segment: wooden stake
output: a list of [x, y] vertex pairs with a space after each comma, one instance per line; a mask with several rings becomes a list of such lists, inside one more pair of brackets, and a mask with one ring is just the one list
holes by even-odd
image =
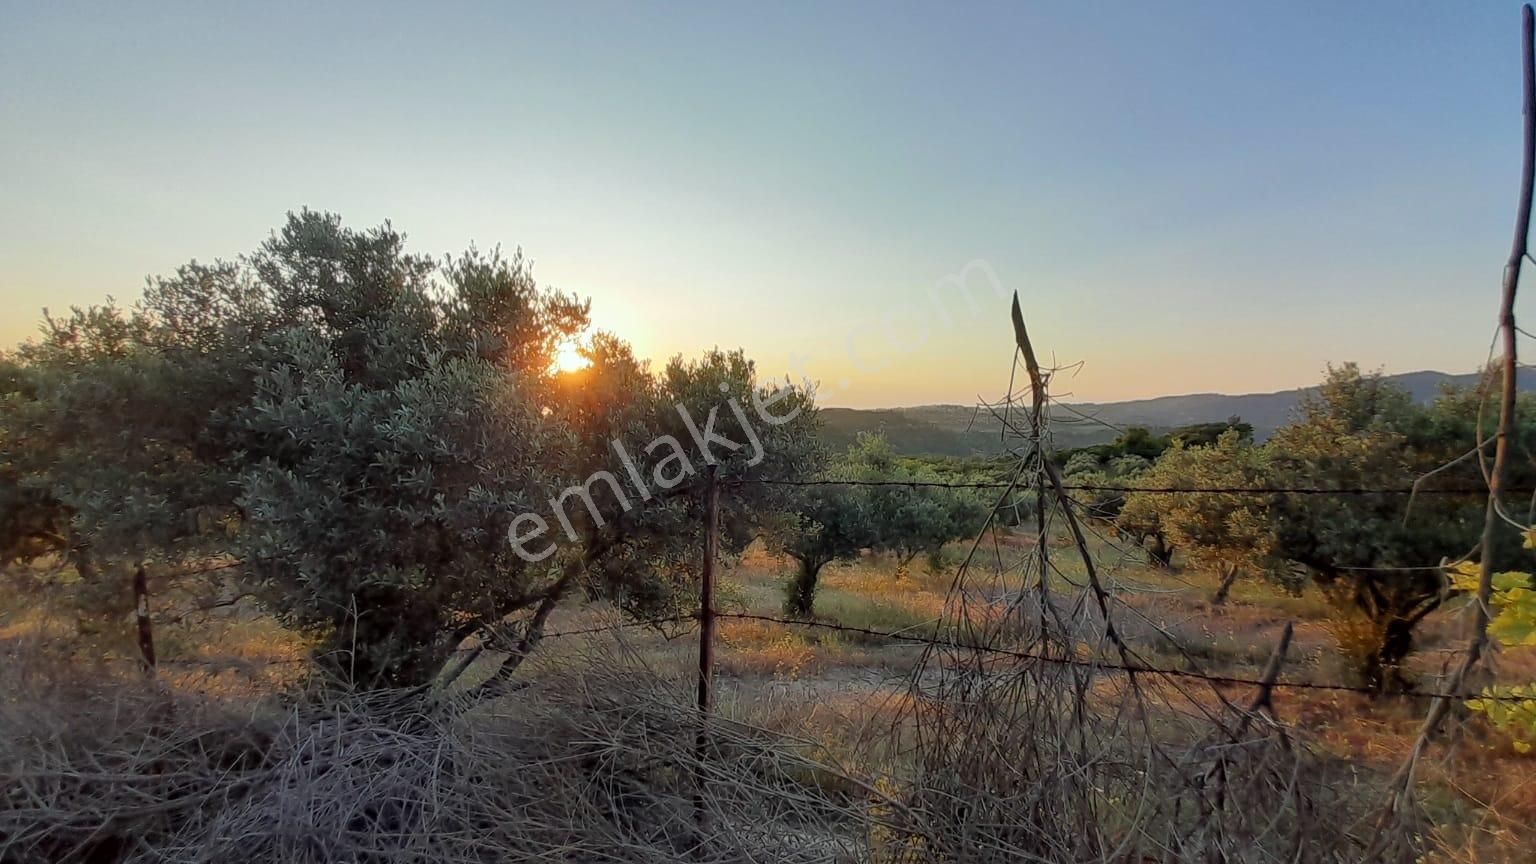
[[146, 675], [153, 676], [156, 668], [156, 661], [149, 607], [146, 569], [142, 563], [137, 567], [132, 584], [136, 611], [137, 639]]
[[[1515, 420], [1517, 373], [1517, 333], [1514, 310], [1522, 264], [1527, 255], [1534, 185], [1536, 181], [1536, 14], [1528, 3], [1522, 11], [1523, 159], [1513, 243], [1503, 274], [1498, 326], [1502, 347], [1500, 409], [1495, 442], [1495, 457], [1489, 474], [1488, 499], [1480, 548], [1480, 575], [1476, 601], [1468, 609], [1471, 620], [1468, 651], [1444, 689], [1449, 693], [1460, 693], [1486, 648], [1494, 563], [1492, 552], [1502, 521], [1498, 505], [1505, 481], [1507, 458]], [[1394, 779], [1395, 790], [1385, 817], [1400, 810], [1404, 799], [1412, 785], [1416, 763], [1451, 708], [1451, 700], [1442, 696], [1432, 703], [1411, 752]]]
[[715, 582], [715, 560], [717, 556], [718, 504], [717, 465], [711, 464], [706, 467], [706, 531], [701, 572], [700, 605], [700, 634], [697, 701], [700, 712], [706, 715], [712, 710], [713, 699], [714, 643], [716, 624], [714, 604]]
[[[1041, 468], [1058, 502], [1082, 561], [1090, 588], [1095, 598], [1105, 625], [1105, 636], [1117, 650], [1124, 665], [1132, 665], [1131, 651], [1115, 626], [1110, 613], [1110, 595], [1103, 587], [1089, 546], [1057, 468], [1042, 448], [1040, 452]], [[1018, 348], [1024, 357], [1034, 393], [1034, 405], [1037, 414], [1042, 410], [1046, 392], [1046, 378], [1038, 363], [1023, 317], [1017, 291], [1012, 299], [1011, 318]], [[1042, 565], [1047, 560], [1042, 556]], [[1043, 535], [1041, 545], [1045, 545]]]
[[1523, 49], [1524, 139], [1522, 175], [1512, 249], [1504, 270], [1498, 326], [1502, 345], [1500, 406], [1493, 464], [1489, 477], [1488, 501], [1482, 538], [1478, 600], [1473, 609], [1473, 637], [1459, 679], [1463, 679], [1486, 647], [1490, 597], [1494, 565], [1492, 553], [1497, 532], [1503, 527], [1499, 504], [1505, 483], [1508, 451], [1515, 424], [1517, 384], [1517, 331], [1514, 311], [1521, 270], [1527, 255], [1534, 183], [1536, 179], [1536, 49], [1533, 45], [1533, 32], [1536, 28], [1536, 18], [1531, 5], [1526, 4], [1522, 16]]

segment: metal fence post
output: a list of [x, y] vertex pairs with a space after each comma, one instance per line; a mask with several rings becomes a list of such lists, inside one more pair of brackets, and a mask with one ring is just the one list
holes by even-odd
[[701, 575], [699, 619], [700, 623], [697, 704], [699, 715], [699, 724], [695, 748], [695, 808], [697, 821], [702, 831], [708, 821], [703, 794], [704, 768], [707, 752], [709, 718], [713, 705], [714, 642], [716, 626], [714, 599], [718, 528], [718, 501], [717, 466], [711, 462], [706, 469], [705, 502], [705, 531]]

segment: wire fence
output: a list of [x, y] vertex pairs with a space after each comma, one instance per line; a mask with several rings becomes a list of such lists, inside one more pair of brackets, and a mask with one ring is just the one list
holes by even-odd
[[[843, 633], [932, 648], [960, 648], [986, 655], [1082, 667], [1101, 671], [1196, 680], [1216, 685], [1267, 687], [1283, 690], [1324, 691], [1379, 696], [1379, 689], [1332, 682], [1262, 679], [1091, 658], [1046, 655], [983, 644], [968, 644], [951, 639], [916, 636], [910, 632], [877, 630], [822, 620], [714, 610], [708, 613], [718, 619], [742, 620]], [[1487, 488], [1345, 487], [1341, 488], [1266, 486], [1154, 486], [1062, 483], [1063, 491], [1168, 494], [1336, 495], [1340, 496], [1487, 495]], [[1027, 490], [1019, 481], [957, 481], [739, 477], [710, 481], [719, 487], [769, 486], [822, 487], [828, 486], [966, 490]], [[616, 621], [572, 630], [550, 630], [538, 638], [555, 640], [639, 628], [698, 623], [706, 613], [698, 612], [666, 616]], [[1395, 695], [1414, 698], [1524, 702], [1530, 698], [1477, 691], [1450, 692], [1409, 686], [1394, 691]], [[202, 575], [237, 569], [248, 562], [223, 561], [201, 568], [166, 572], [173, 578]], [[169, 657], [158, 662], [167, 666], [218, 665], [221, 661]], [[1340, 568], [1395, 572], [1442, 571], [1443, 565], [1416, 567]], [[289, 665], [308, 662], [302, 659], [241, 660], [244, 666]], [[1535, 490], [1506, 490], [1517, 495]]]
[[[957, 640], [919, 636], [908, 631], [885, 631], [822, 620], [768, 615], [756, 613], [716, 611], [713, 616], [719, 619], [751, 621], [871, 637], [918, 646], [956, 648], [994, 656], [1073, 666], [1100, 671], [1174, 677], [1222, 685], [1348, 693], [1376, 697], [1381, 695], [1380, 691], [1365, 687], [1329, 682], [1278, 679], [1270, 681], [1259, 678], [1206, 673], [1200, 671], [1139, 664], [1124, 664], [1105, 659], [1047, 655], [982, 644], [968, 644]], [[595, 626], [547, 632], [543, 638], [555, 639], [611, 633], [621, 629], [650, 627], [699, 621], [700, 616], [697, 612], [659, 618], [613, 622]], [[1478, 692], [1454, 693], [1431, 689], [1409, 687], [1394, 691], [1394, 695], [1412, 698], [1466, 700], [1477, 698], [1494, 701], [1523, 702], [1531, 700], [1529, 696], [1503, 696]]]
[[[1381, 692], [1372, 688], [1332, 682], [1278, 678], [1274, 680], [1143, 664], [1129, 664], [1096, 657], [1056, 656], [946, 638], [915, 635], [911, 631], [925, 625], [890, 631], [845, 624], [836, 621], [717, 610], [713, 614], [716, 619], [747, 621], [861, 636], [921, 647], [958, 649], [992, 656], [1077, 667], [1102, 672], [1171, 677], [1225, 686], [1264, 687], [1280, 690], [1324, 691], [1379, 697]], [[699, 623], [701, 615], [696, 612], [637, 619], [615, 620], [596, 625], [546, 631], [541, 638], [554, 641], [579, 637], [616, 634], [620, 631]], [[244, 667], [289, 666], [311, 663], [308, 658], [160, 658], [158, 666], [188, 668], [239, 665]], [[1530, 702], [1529, 696], [1466, 691], [1453, 692], [1409, 686], [1395, 691], [1391, 695], [1410, 698], [1463, 701], [1473, 699], [1514, 703]], [[476, 649], [460, 647], [454, 653], [466, 653]], [[671, 633], [668, 638], [681, 638], [685, 633]], [[123, 657], [123, 662], [140, 663], [137, 659]], [[924, 625], [937, 624], [937, 619]]]
[[[1335, 495], [1341, 496], [1390, 495], [1406, 496], [1425, 495], [1450, 495], [1487, 496], [1487, 487], [1433, 488], [1397, 487], [1296, 487], [1274, 486], [1151, 486], [1063, 483], [1061, 488], [1068, 491], [1163, 494]], [[759, 478], [722, 479], [722, 486], [740, 486], [757, 485], [801, 487], [837, 486], [860, 487], [894, 487], [986, 490], [1000, 490], [1023, 487], [1019, 483], [1000, 480], [968, 482], [901, 480], [816, 479]], [[1504, 490], [1511, 494], [1536, 494], [1536, 488], [1513, 488]]]

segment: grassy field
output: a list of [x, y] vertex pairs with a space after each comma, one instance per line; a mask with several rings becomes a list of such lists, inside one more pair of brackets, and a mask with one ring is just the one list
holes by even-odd
[[[1218, 576], [1189, 568], [1159, 569], [1104, 538], [1094, 537], [1094, 555], [1119, 604], [1115, 614], [1139, 655], [1151, 666], [1242, 678], [1258, 677], [1288, 622], [1295, 631], [1281, 679], [1354, 685], [1358, 682], [1341, 649], [1359, 626], [1312, 587], [1296, 595], [1260, 578], [1238, 580], [1225, 604], [1212, 606]], [[816, 627], [729, 618], [721, 622], [718, 662], [723, 711], [738, 719], [811, 740], [850, 759], [869, 759], [869, 742], [887, 734], [908, 695], [910, 678], [923, 646]], [[1439, 747], [1420, 769], [1442, 844], [1456, 851], [1438, 861], [1522, 860], [1536, 837], [1536, 764], [1473, 720], [1451, 732], [1458, 749], [1453, 760]], [[951, 567], [933, 573], [920, 562], [905, 570], [888, 558], [867, 555], [854, 563], [828, 566], [815, 604], [819, 623], [926, 637], [946, 634], [946, 602], [965, 543], [946, 551]], [[1408, 754], [1428, 705], [1424, 699], [1284, 688], [1275, 697], [1275, 713], [1312, 747], [1388, 777]], [[726, 571], [722, 611], [778, 616], [791, 564], [754, 547]], [[1418, 687], [1434, 690], [1459, 643], [1460, 607], [1455, 605], [1431, 616], [1421, 627], [1410, 667]], [[624, 642], [648, 662], [685, 676], [695, 661], [695, 641], [630, 632]], [[1498, 681], [1536, 681], [1536, 650], [1510, 650], [1495, 658]], [[1051, 554], [1061, 565], [1060, 579], [1067, 584], [1085, 575], [1070, 543], [1063, 537], [1053, 539]], [[597, 606], [563, 612], [554, 629], [585, 627], [609, 614]], [[1031, 539], [1018, 534], [984, 553], [995, 558], [1036, 554]], [[1252, 689], [1234, 685], [1219, 688], [1227, 698], [1242, 701]], [[587, 645], [549, 643], [549, 654], [586, 651]]]
[[[818, 626], [724, 617], [719, 624], [717, 712], [728, 721], [797, 741], [821, 763], [842, 766], [825, 776], [810, 768], [804, 780], [819, 789], [862, 776], [869, 784], [902, 771], [913, 689], [926, 646], [908, 640], [965, 640], [954, 597], [970, 597], [966, 614], [996, 616], [1018, 594], [1015, 587], [955, 583], [969, 544], [955, 544], [937, 569], [920, 559], [905, 569], [889, 558], [869, 555], [824, 569], [816, 605]], [[1295, 628], [1283, 680], [1355, 684], [1343, 651], [1354, 625], [1314, 589], [1294, 595], [1263, 579], [1240, 579], [1224, 606], [1211, 605], [1217, 577], [1188, 567], [1157, 569], [1105, 537], [1093, 536], [1091, 545], [1100, 576], [1115, 598], [1112, 615], [1141, 662], [1159, 668], [1242, 678], [1258, 676], [1288, 622]], [[1442, 741], [1419, 771], [1442, 851], [1431, 861], [1519, 861], [1536, 838], [1535, 763], [1472, 720], [1455, 729], [1456, 757], [1446, 760]], [[190, 624], [161, 608], [161, 682], [183, 691], [222, 695], [257, 695], [295, 686], [303, 680], [305, 641], [240, 603]], [[1281, 689], [1275, 696], [1274, 712], [1308, 746], [1384, 778], [1401, 764], [1416, 735], [1427, 704], [1418, 698], [1373, 698], [1359, 693]], [[595, 656], [618, 656], [686, 689], [696, 662], [696, 629], [686, 624], [669, 628], [617, 628], [549, 638], [526, 668], [526, 678], [549, 681]], [[790, 564], [755, 546], [722, 570], [721, 613], [780, 617]], [[1459, 610], [1449, 607], [1424, 622], [1411, 666], [1420, 687], [1435, 687], [1458, 642]], [[11, 644], [46, 643], [70, 636], [72, 624], [36, 605], [9, 609], [0, 623], [0, 638]], [[1012, 532], [991, 538], [975, 553], [995, 573], [1039, 554], [1032, 537]], [[553, 634], [592, 630], [621, 620], [607, 603], [591, 603], [559, 609], [549, 624]], [[1087, 576], [1071, 542], [1055, 536], [1046, 552], [1057, 565], [1052, 578], [1064, 604]], [[133, 653], [122, 628], [106, 627], [83, 653], [116, 656], [119, 670], [131, 670]], [[1536, 681], [1536, 650], [1503, 652], [1494, 664], [1502, 681]], [[1213, 710], [1224, 700], [1247, 701], [1252, 687], [1191, 688], [1194, 700]], [[1079, 656], [1104, 656], [1099, 632], [1086, 627]], [[461, 679], [464, 687], [487, 677], [497, 662], [491, 654]], [[901, 634], [906, 640], [838, 629]], [[850, 797], [867, 792], [855, 782]]]

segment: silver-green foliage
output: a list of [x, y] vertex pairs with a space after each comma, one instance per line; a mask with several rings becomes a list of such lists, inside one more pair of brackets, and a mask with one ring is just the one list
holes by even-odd
[[[673, 603], [686, 561], [697, 563], [701, 500], [695, 489], [705, 458], [686, 436], [676, 404], [685, 402], [700, 420], [730, 397], [747, 406], [767, 393], [741, 353], [718, 352], [653, 373], [612, 336], [596, 337], [590, 371], [560, 376], [552, 368], [558, 346], [587, 327], [587, 303], [537, 285], [522, 257], [471, 251], [441, 263], [405, 252], [404, 237], [388, 226], [355, 232], [333, 215], [297, 213], [256, 252], [235, 262], [186, 266], [171, 277], [152, 281], [139, 304], [78, 309], [47, 322], [42, 339], [23, 347], [0, 372], [0, 520], [7, 557], [49, 545], [70, 555], [87, 583], [102, 570], [95, 562], [170, 562], [224, 553], [244, 562], [235, 574], [288, 624], [316, 633], [324, 660], [362, 685], [392, 685], [426, 681], [461, 638], [526, 607], [549, 608], [583, 587], [636, 611]], [[628, 442], [649, 478], [657, 460], [641, 448], [661, 433], [687, 443], [692, 471], [670, 495], [596, 496], [593, 512], [571, 516], [573, 533], [548, 560], [529, 561], [508, 543], [508, 528], [519, 513], [550, 513], [550, 497], [603, 469], [624, 478], [612, 441]], [[792, 421], [759, 427], [762, 458], [750, 466], [748, 453], [715, 454], [729, 480], [768, 470], [791, 476], [814, 458], [815, 414], [807, 391], [789, 387], [775, 409]], [[777, 494], [765, 487], [730, 486], [723, 503], [731, 538], [747, 537]], [[717, 432], [743, 441], [732, 411], [723, 410]]]

